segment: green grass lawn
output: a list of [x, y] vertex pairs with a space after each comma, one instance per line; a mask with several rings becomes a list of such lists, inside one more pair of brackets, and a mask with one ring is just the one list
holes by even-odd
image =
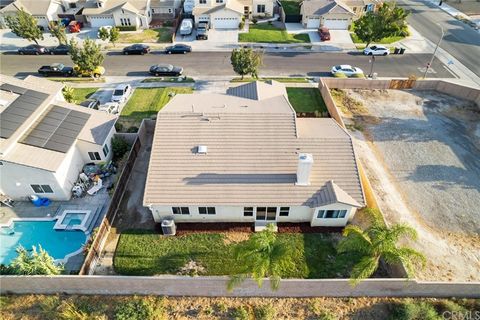
[[[404, 36], [395, 36], [391, 37], [383, 38], [382, 40], [374, 42], [376, 44], [391, 44], [395, 42], [399, 41], [405, 38]], [[359, 39], [356, 35], [355, 33], [350, 33], [352, 40], [355, 43], [363, 44], [364, 42]]]
[[301, 1], [281, 1], [281, 4], [284, 10], [285, 14], [290, 15], [299, 15], [300, 13], [300, 5]]
[[239, 42], [248, 42], [271, 43], [310, 43], [310, 39], [308, 34], [295, 34], [297, 35], [288, 34], [286, 31], [272, 25], [265, 23], [261, 23], [263, 24], [251, 25], [248, 33], [239, 33]]
[[78, 102], [76, 103], [79, 103], [87, 99], [92, 95], [99, 89], [97, 88], [73, 88], [74, 94], [74, 100]]
[[263, 81], [270, 80], [274, 80], [283, 83], [307, 83], [309, 82], [307, 78], [299, 77], [281, 77], [263, 78], [255, 79], [248, 77], [244, 77], [246, 78], [242, 79], [239, 77], [235, 78], [234, 78], [229, 82], [233, 83], [237, 83], [250, 82], [258, 80]]
[[327, 109], [318, 89], [316, 88], [287, 88], [288, 98], [294, 109], [298, 112], [313, 112], [318, 111], [323, 112], [327, 112]]
[[174, 31], [172, 27], [161, 27], [163, 28], [150, 29], [146, 29], [141, 32], [121, 32], [120, 37], [118, 41], [120, 43], [170, 43], [172, 39], [172, 35]]
[[[232, 256], [236, 244], [225, 244], [224, 239], [225, 235], [217, 233], [201, 233], [170, 237], [165, 237], [159, 234], [153, 234], [147, 231], [130, 231], [121, 234], [114, 258], [114, 268], [117, 273], [125, 275], [141, 275], [174, 274], [190, 260], [194, 260], [205, 268], [205, 275], [231, 275], [239, 272], [239, 265]], [[293, 263], [282, 271], [282, 278], [330, 278], [347, 277], [351, 267], [360, 257], [344, 254], [336, 254], [335, 241], [330, 234], [314, 234], [280, 233], [277, 238], [287, 247]]]
[[136, 88], [132, 96], [128, 101], [121, 113], [121, 117], [129, 117], [142, 120], [141, 119], [150, 117], [152, 114], [156, 114], [171, 98], [168, 93], [180, 94], [181, 93], [192, 93], [193, 89], [189, 87], [171, 87], [169, 88]]

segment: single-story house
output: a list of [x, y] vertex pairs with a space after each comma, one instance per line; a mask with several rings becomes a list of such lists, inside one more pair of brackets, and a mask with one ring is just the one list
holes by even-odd
[[92, 0], [85, 3], [82, 13], [90, 26], [96, 28], [103, 26], [134, 26], [138, 29], [147, 29], [152, 19], [152, 13], [150, 7], [150, 0]]
[[195, 0], [195, 5], [192, 12], [195, 18], [196, 23], [201, 22], [208, 22], [211, 28], [218, 29], [238, 29], [239, 25], [242, 20], [242, 17], [244, 13], [243, 6], [236, 0]]
[[150, 5], [153, 18], [160, 17], [164, 17], [168, 16], [174, 18], [180, 10], [182, 2], [181, 0], [151, 0], [151, 4]]
[[383, 4], [383, 0], [342, 0], [343, 3], [349, 7], [356, 16], [358, 18], [362, 16], [367, 12], [376, 12], [378, 9]]
[[116, 131], [114, 126], [117, 116], [65, 102], [62, 93], [63, 84], [31, 76], [23, 80], [1, 74], [0, 84], [0, 193], [16, 200], [21, 200], [33, 194], [55, 200], [69, 200], [73, 186], [86, 163], [97, 163], [110, 161], [112, 154], [111, 140]]
[[265, 83], [257, 81], [228, 89], [226, 93], [178, 94], [158, 113], [146, 182], [143, 205], [151, 210], [154, 220], [159, 223], [165, 220], [194, 223], [238, 222], [252, 223], [259, 229], [268, 223], [287, 222], [296, 223], [307, 222], [314, 226], [345, 226], [353, 217], [357, 208], [365, 206], [365, 199], [359, 175], [354, 147], [350, 135], [333, 118], [298, 118], [288, 99], [285, 86], [275, 81]]
[[48, 24], [49, 22], [58, 20], [58, 14], [63, 12], [62, 1], [60, 0], [17, 0], [13, 2], [0, 9], [0, 25], [2, 28], [6, 28], [5, 17], [9, 15], [14, 15], [22, 9], [33, 16], [37, 21], [38, 25], [46, 29], [48, 28]]
[[347, 5], [340, 1], [336, 0], [306, 0], [301, 3], [300, 12], [302, 16], [302, 23], [304, 27], [309, 29], [313, 28], [326, 27], [330, 29], [335, 29], [346, 30], [350, 25], [356, 16], [354, 12]]

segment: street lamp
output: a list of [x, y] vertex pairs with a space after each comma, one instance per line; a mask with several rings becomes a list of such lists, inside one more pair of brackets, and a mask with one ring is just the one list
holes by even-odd
[[373, 72], [375, 60], [375, 56], [373, 54], [371, 57], [370, 64], [371, 62], [371, 67], [369, 77], [372, 78], [373, 76]]
[[427, 74], [432, 64], [435, 57], [435, 55], [444, 36], [444, 31], [443, 27], [439, 24], [437, 23], [441, 30], [441, 36], [438, 41], [436, 45], [436, 47], [432, 55], [432, 57], [429, 63], [427, 64], [425, 72], [423, 78], [426, 79]]

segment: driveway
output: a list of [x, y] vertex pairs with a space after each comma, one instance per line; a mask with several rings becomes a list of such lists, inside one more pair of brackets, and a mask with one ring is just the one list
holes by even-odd
[[317, 29], [307, 29], [302, 27], [304, 26], [300, 23], [285, 23], [285, 27], [288, 33], [293, 34], [299, 34], [306, 33], [309, 35], [311, 43], [315, 45], [321, 46], [324, 50], [328, 51], [343, 50], [354, 50], [355, 46], [349, 34], [349, 30], [330, 30], [331, 37], [331, 41], [321, 41], [319, 34]]
[[192, 34], [187, 36], [181, 36], [178, 32], [174, 43], [184, 43], [192, 46], [194, 51], [213, 51], [225, 49], [230, 49], [235, 47], [238, 43], [238, 29], [210, 29], [208, 32], [208, 40], [196, 40], [196, 30], [193, 30]]

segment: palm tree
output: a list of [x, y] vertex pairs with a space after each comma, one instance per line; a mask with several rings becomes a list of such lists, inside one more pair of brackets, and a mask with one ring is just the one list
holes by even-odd
[[54, 264], [54, 259], [40, 246], [38, 252], [35, 246], [32, 246], [31, 252], [27, 251], [26, 249], [21, 246], [20, 245], [17, 249], [18, 256], [11, 262], [11, 266], [16, 274], [23, 275], [56, 275], [60, 274], [63, 269], [63, 266]]
[[351, 282], [354, 286], [362, 280], [368, 278], [375, 272], [379, 265], [380, 259], [389, 264], [403, 263], [406, 269], [408, 274], [413, 274], [415, 266], [420, 265], [424, 268], [426, 261], [425, 257], [419, 252], [407, 246], [398, 246], [397, 243], [403, 237], [416, 240], [417, 236], [416, 230], [405, 224], [396, 224], [391, 227], [386, 226], [381, 219], [380, 212], [374, 209], [367, 209], [367, 213], [369, 213], [371, 218], [371, 225], [364, 230], [355, 225], [348, 225], [344, 230], [343, 234], [345, 238], [341, 241], [337, 249], [339, 253], [348, 252], [355, 252], [359, 253], [363, 256], [359, 262], [353, 267], [351, 274]]
[[268, 224], [266, 229], [258, 233], [253, 234], [250, 239], [238, 245], [235, 250], [235, 257], [238, 264], [242, 266], [242, 272], [236, 275], [231, 276], [227, 286], [229, 292], [236, 286], [242, 282], [247, 278], [251, 276], [257, 283], [260, 288], [263, 283], [263, 279], [268, 276], [272, 290], [277, 290], [280, 283], [282, 270], [291, 262], [287, 247], [278, 241], [277, 236], [273, 224]]

